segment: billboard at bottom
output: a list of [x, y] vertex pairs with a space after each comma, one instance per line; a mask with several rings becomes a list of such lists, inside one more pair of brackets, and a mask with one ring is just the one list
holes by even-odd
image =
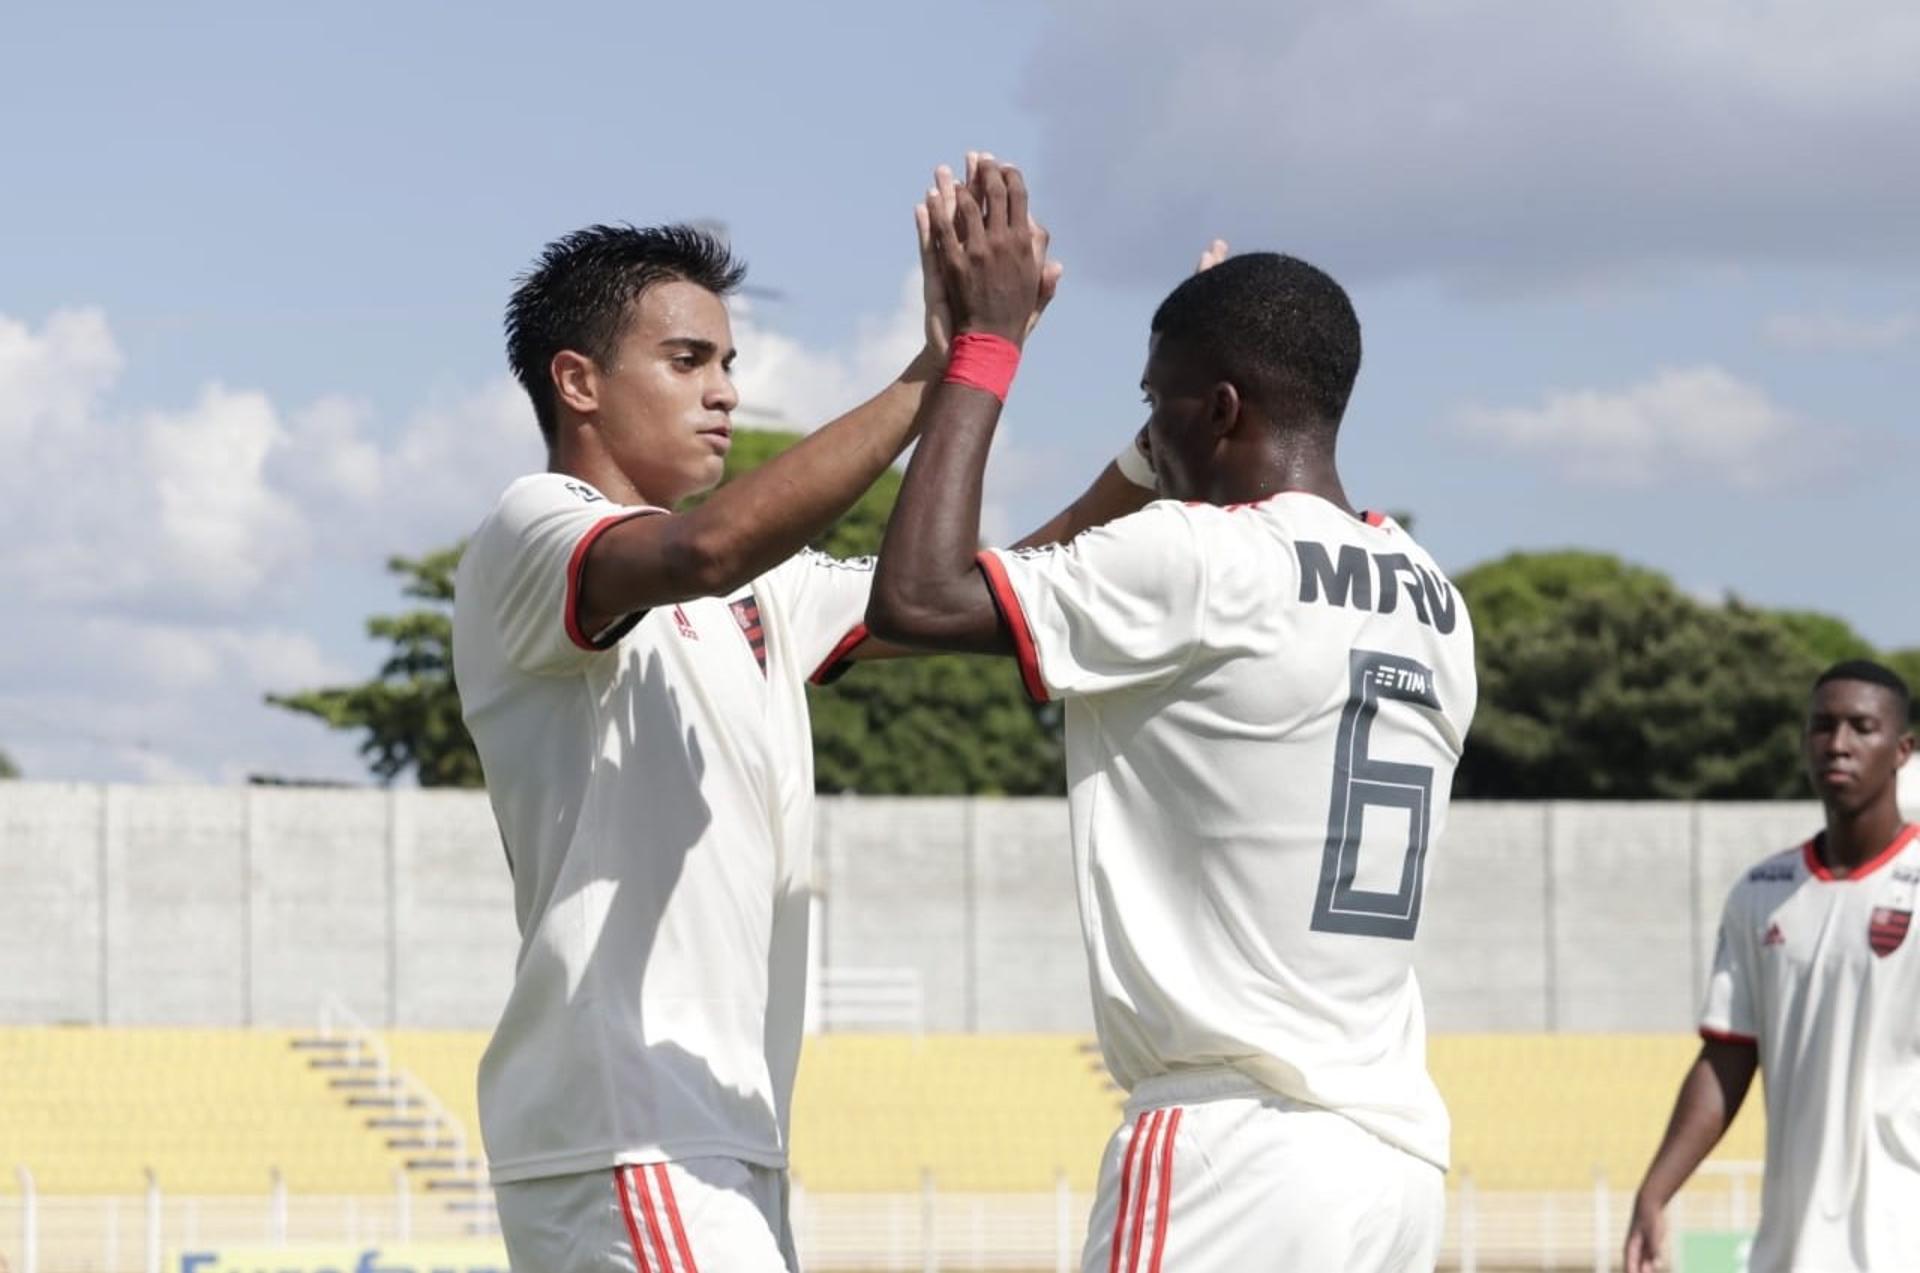
[[303, 1246], [223, 1246], [178, 1251], [163, 1263], [169, 1273], [511, 1273], [503, 1248], [499, 1243], [464, 1242], [458, 1243]]
[[1754, 1236], [1750, 1231], [1712, 1230], [1683, 1232], [1678, 1237], [1677, 1273], [1747, 1273]]

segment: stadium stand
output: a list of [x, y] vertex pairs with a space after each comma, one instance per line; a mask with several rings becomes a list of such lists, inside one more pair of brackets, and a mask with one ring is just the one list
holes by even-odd
[[[396, 1170], [424, 1163], [417, 1146], [356, 1100], [352, 1074], [310, 1034], [276, 1030], [0, 1027], [0, 1167], [27, 1162], [48, 1194], [128, 1193], [141, 1188], [149, 1166], [174, 1193], [261, 1194], [277, 1165], [293, 1192], [377, 1194], [392, 1189]], [[795, 1175], [812, 1192], [914, 1191], [926, 1169], [944, 1190], [1014, 1193], [1051, 1190], [1060, 1172], [1075, 1190], [1088, 1190], [1122, 1104], [1088, 1039], [1067, 1035], [898, 1035], [847, 1033], [809, 1038], [794, 1103]], [[1430, 1065], [1454, 1115], [1454, 1161], [1485, 1190], [1583, 1189], [1599, 1168], [1616, 1188], [1630, 1188], [1643, 1170], [1696, 1044], [1684, 1035], [1486, 1035], [1437, 1036], [1430, 1044]], [[479, 1031], [404, 1030], [382, 1034], [393, 1065], [433, 1092], [478, 1151], [474, 1075], [487, 1035]], [[1719, 1160], [1759, 1160], [1764, 1133], [1757, 1090], [1716, 1155]], [[424, 1191], [460, 1187], [430, 1170], [415, 1177]]]
[[276, 1166], [293, 1192], [378, 1193], [391, 1190], [400, 1159], [296, 1048], [297, 1032], [260, 1030], [61, 1027], [0, 1027], [0, 1158], [32, 1167], [40, 1190], [53, 1194], [135, 1193], [143, 1188], [149, 1167], [169, 1190], [203, 1194], [264, 1194]]
[[[1063, 1035], [895, 1035], [852, 1033], [812, 1036], [807, 1042], [794, 1103], [794, 1169], [806, 1188], [826, 1192], [915, 1190], [923, 1167], [946, 1189], [1014, 1192], [1050, 1189], [1059, 1170], [1076, 1190], [1090, 1190], [1104, 1144], [1120, 1118], [1121, 1095], [1107, 1079], [1090, 1039]], [[1599, 1169], [1616, 1188], [1632, 1188], [1656, 1146], [1680, 1080], [1698, 1048], [1685, 1034], [1483, 1034], [1438, 1036], [1430, 1040], [1430, 1065], [1454, 1117], [1454, 1166], [1470, 1172], [1481, 1189], [1586, 1190]], [[478, 1136], [472, 1077], [486, 1036], [470, 1032], [406, 1031], [387, 1034], [395, 1061], [420, 1077]], [[1718, 1161], [1758, 1162], [1765, 1148], [1762, 1104], [1758, 1087], [1713, 1158]], [[1712, 1189], [1716, 1178], [1708, 1175], [1696, 1187]]]
[[[1429, 1040], [1429, 1066], [1452, 1114], [1454, 1169], [1471, 1173], [1478, 1187], [1488, 1190], [1580, 1189], [1591, 1185], [1597, 1168], [1615, 1188], [1635, 1188], [1657, 1146], [1681, 1080], [1699, 1049], [1699, 1041], [1684, 1035], [1596, 1034], [1489, 1034], [1441, 1036]], [[1757, 1082], [1738, 1118], [1713, 1155], [1713, 1162], [1759, 1161], [1764, 1153], [1763, 1099]], [[1695, 1188], [1712, 1189], [1726, 1177], [1702, 1176]]]

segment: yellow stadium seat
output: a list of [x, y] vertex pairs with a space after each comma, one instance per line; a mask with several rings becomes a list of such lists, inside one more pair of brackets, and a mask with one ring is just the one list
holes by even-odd
[[59, 1027], [0, 1027], [0, 1169], [10, 1187], [13, 1166], [29, 1166], [43, 1194], [137, 1194], [151, 1169], [165, 1191], [181, 1194], [265, 1194], [277, 1168], [290, 1192], [309, 1194], [381, 1194], [391, 1192], [410, 1151], [390, 1147], [391, 1133], [368, 1124], [382, 1112], [349, 1103], [355, 1093], [332, 1085], [343, 1072], [313, 1065], [320, 1053], [298, 1046], [308, 1035], [286, 1030]]
[[[1682, 1079], [1699, 1048], [1699, 1040], [1683, 1035], [1441, 1035], [1429, 1041], [1429, 1065], [1453, 1117], [1453, 1162], [1456, 1170], [1470, 1171], [1478, 1187], [1490, 1190], [1547, 1190], [1591, 1188], [1598, 1170], [1615, 1190], [1635, 1188], [1657, 1146]], [[1759, 1161], [1764, 1153], [1763, 1094], [1757, 1081], [1742, 1111], [1712, 1157], [1714, 1162]], [[1700, 1176], [1698, 1188], [1725, 1187], [1729, 1176]]]
[[[275, 1165], [296, 1193], [384, 1194], [414, 1150], [398, 1149], [314, 1067], [298, 1032], [284, 1030], [0, 1027], [0, 1175], [25, 1162], [48, 1194], [137, 1193], [150, 1166], [173, 1194], [263, 1193]], [[1078, 1192], [1093, 1188], [1102, 1150], [1121, 1117], [1122, 1095], [1109, 1082], [1090, 1039], [1065, 1035], [932, 1035], [829, 1034], [807, 1039], [795, 1098], [792, 1163], [803, 1187], [825, 1193], [914, 1190], [927, 1170], [942, 1191], [1026, 1192], [1052, 1189], [1060, 1172]], [[1443, 1035], [1430, 1040], [1430, 1066], [1454, 1116], [1453, 1162], [1485, 1190], [1589, 1189], [1598, 1168], [1615, 1189], [1631, 1189], [1645, 1168], [1697, 1043], [1684, 1035]], [[392, 1062], [432, 1092], [480, 1153], [475, 1078], [486, 1032], [403, 1030], [384, 1035]], [[1765, 1145], [1758, 1087], [1714, 1157], [1757, 1162]]]

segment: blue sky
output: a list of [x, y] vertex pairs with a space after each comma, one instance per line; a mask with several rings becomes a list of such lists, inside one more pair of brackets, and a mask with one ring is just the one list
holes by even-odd
[[379, 660], [363, 618], [396, 602], [382, 560], [456, 539], [510, 476], [540, 463], [531, 420], [504, 374], [498, 317], [513, 275], [551, 236], [592, 220], [722, 219], [770, 299], [738, 318], [747, 399], [806, 428], [881, 385], [914, 347], [910, 210], [933, 165], [980, 145], [1023, 163], [1069, 273], [1021, 373], [990, 482], [990, 527], [1010, 537], [1078, 488], [1135, 428], [1146, 318], [1210, 236], [1297, 252], [1349, 283], [1368, 347], [1342, 450], [1350, 491], [1365, 504], [1414, 510], [1422, 539], [1454, 569], [1518, 548], [1594, 546], [1667, 571], [1692, 590], [1839, 613], [1885, 645], [1920, 645], [1920, 592], [1909, 583], [1920, 364], [1920, 16], [1898, 0], [1543, 6], [1524, 0], [1360, 0], [1184, 5], [1048, 3], [640, 6], [62, 5], [11, 14], [0, 63], [10, 193], [0, 204], [0, 524], [15, 546], [0, 574], [12, 634], [0, 654], [0, 744], [37, 778], [234, 781], [253, 771], [358, 778], [352, 740], [260, 705], [263, 692], [367, 675]]

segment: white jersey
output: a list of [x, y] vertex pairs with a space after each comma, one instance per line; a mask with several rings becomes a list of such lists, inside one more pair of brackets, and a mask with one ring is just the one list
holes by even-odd
[[1008, 622], [1030, 693], [1065, 700], [1072, 835], [1097, 1026], [1108, 1068], [1125, 1089], [1174, 1070], [1230, 1066], [1284, 1096], [1344, 1114], [1385, 1140], [1444, 1168], [1450, 1135], [1445, 1108], [1426, 1070], [1424, 1013], [1411, 965], [1430, 848], [1443, 834], [1450, 788], [1476, 698], [1472, 633], [1465, 606], [1431, 558], [1388, 518], [1355, 519], [1315, 496], [1290, 492], [1250, 505], [1220, 507], [1161, 501], [1054, 549], [984, 552], [980, 562]]
[[1750, 1267], [1823, 1273], [1920, 1269], [1920, 940], [1908, 934], [1920, 877], [1920, 835], [1909, 825], [1884, 852], [1846, 878], [1828, 873], [1812, 842], [1762, 861], [1734, 886], [1726, 903], [1700, 1031], [1706, 1038], [1757, 1043], [1766, 1101], [1767, 1142], [1761, 1223]]
[[566, 475], [540, 474], [515, 481], [469, 541], [456, 578], [454, 672], [512, 871], [522, 942], [513, 989], [479, 1072], [480, 1117], [494, 1180], [508, 1182], [642, 1162], [717, 1156], [782, 1167], [802, 1031], [811, 857], [813, 764], [804, 681], [858, 644], [871, 567], [803, 552], [729, 598], [701, 598], [628, 617], [597, 636], [580, 631], [575, 610], [587, 546], [617, 521], [662, 510], [610, 505], [596, 489]]

